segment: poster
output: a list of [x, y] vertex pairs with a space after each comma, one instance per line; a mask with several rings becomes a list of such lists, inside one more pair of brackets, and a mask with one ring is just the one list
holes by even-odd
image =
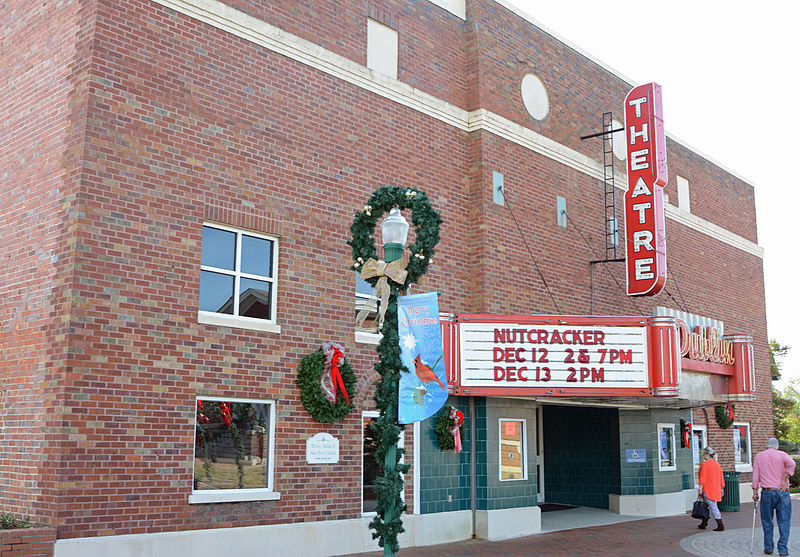
[[445, 403], [448, 397], [438, 306], [437, 292], [398, 297], [398, 330], [402, 364], [410, 371], [401, 373], [399, 384], [398, 423], [407, 424], [423, 420], [437, 413]]

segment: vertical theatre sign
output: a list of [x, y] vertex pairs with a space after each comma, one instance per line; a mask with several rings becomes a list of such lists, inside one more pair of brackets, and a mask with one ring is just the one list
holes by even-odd
[[651, 296], [659, 293], [665, 284], [667, 275], [665, 225], [663, 201], [663, 189], [667, 181], [666, 149], [661, 100], [661, 87], [654, 82], [631, 89], [625, 100], [625, 126], [627, 137], [627, 172], [628, 188], [625, 194], [625, 209], [627, 292], [628, 296]]

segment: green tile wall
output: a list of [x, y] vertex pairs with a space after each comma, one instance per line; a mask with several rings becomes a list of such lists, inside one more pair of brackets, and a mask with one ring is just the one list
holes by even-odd
[[[620, 494], [629, 495], [657, 494], [674, 492], [693, 487], [693, 470], [691, 449], [680, 447], [680, 419], [690, 420], [689, 414], [683, 411], [662, 409], [636, 411], [630, 410], [619, 410], [619, 425], [620, 445], [619, 449], [621, 489]], [[670, 423], [675, 425], [675, 443], [677, 448], [676, 471], [659, 471], [657, 428], [658, 423]], [[642, 449], [646, 449], [646, 463], [626, 463], [626, 449]]]
[[543, 410], [544, 464], [545, 500], [549, 502], [601, 508], [609, 508], [609, 493], [619, 493], [620, 481], [619, 454], [619, 418], [617, 409], [570, 406], [556, 406], [544, 405]]
[[[491, 510], [532, 506], [537, 505], [536, 449], [536, 410], [531, 402], [522, 400], [495, 398], [481, 399], [481, 404], [476, 405], [476, 423], [478, 427], [476, 439], [477, 453], [477, 510]], [[526, 480], [500, 481], [499, 418], [526, 419], [527, 457], [528, 474]]]
[[[470, 509], [469, 462], [470, 445], [469, 438], [469, 430], [472, 418], [469, 414], [468, 398], [450, 397], [445, 406], [439, 413], [420, 424], [420, 513], [423, 514]], [[462, 437], [462, 452], [457, 454], [452, 451], [441, 451], [434, 430], [436, 417], [451, 406], [455, 407], [465, 413], [464, 430]], [[452, 501], [447, 497], [452, 495]]]

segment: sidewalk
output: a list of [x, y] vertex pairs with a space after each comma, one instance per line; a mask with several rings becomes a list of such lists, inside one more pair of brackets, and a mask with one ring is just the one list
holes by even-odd
[[[722, 513], [726, 531], [714, 533], [715, 522], [711, 519], [708, 530], [702, 531], [696, 528], [698, 521], [686, 515], [682, 516], [646, 519], [546, 533], [503, 541], [470, 540], [449, 544], [411, 548], [400, 548], [399, 557], [461, 557], [496, 556], [514, 557], [548, 555], [553, 556], [588, 556], [685, 557], [694, 555], [703, 557], [724, 556], [749, 556], [753, 521], [753, 503], [742, 503], [740, 511]], [[800, 556], [800, 496], [793, 495], [792, 528], [789, 545], [790, 555]], [[753, 555], [763, 555], [763, 534], [759, 518], [757, 515]], [[378, 557], [383, 553], [365, 553], [350, 557]], [[775, 528], [775, 540], [779, 534]], [[773, 555], [778, 556], [777, 547]]]

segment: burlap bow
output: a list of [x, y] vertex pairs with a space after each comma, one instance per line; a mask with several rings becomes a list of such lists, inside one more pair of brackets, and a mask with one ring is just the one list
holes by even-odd
[[[380, 262], [372, 258], [365, 262], [360, 274], [360, 279], [368, 279], [376, 277], [380, 277], [374, 288], [373, 295], [380, 300], [379, 307], [378, 331], [382, 326], [391, 291], [388, 281], [390, 279], [399, 285], [403, 285], [409, 273], [405, 270], [409, 262], [405, 254], [402, 258], [390, 263]], [[370, 308], [364, 308], [359, 313], [356, 319], [356, 327], [363, 327], [363, 324], [370, 312]]]

